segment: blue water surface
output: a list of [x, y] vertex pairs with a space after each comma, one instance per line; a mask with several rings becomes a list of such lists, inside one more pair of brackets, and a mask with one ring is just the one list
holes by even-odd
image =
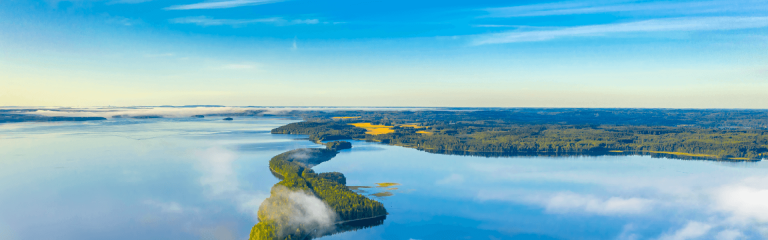
[[[433, 154], [406, 148], [352, 140], [354, 147], [315, 167], [316, 172], [338, 171], [344, 173], [350, 186], [370, 186], [362, 189], [369, 197], [382, 201], [390, 214], [381, 226], [328, 236], [321, 239], [723, 239], [763, 239], [768, 230], [768, 173], [765, 162], [725, 162], [682, 160], [641, 156], [565, 157], [520, 157], [492, 158]], [[0, 239], [218, 239], [247, 239], [250, 229], [257, 221], [255, 214], [262, 200], [269, 196], [269, 190], [278, 180], [269, 172], [268, 161], [273, 156], [291, 149], [306, 147], [322, 147], [298, 135], [272, 135], [269, 130], [298, 120], [271, 118], [237, 118], [233, 121], [207, 118], [176, 118], [172, 119], [116, 119], [94, 122], [24, 123], [0, 124]], [[375, 187], [383, 181], [401, 184], [387, 188]], [[378, 197], [370, 194], [389, 192], [391, 196]]]

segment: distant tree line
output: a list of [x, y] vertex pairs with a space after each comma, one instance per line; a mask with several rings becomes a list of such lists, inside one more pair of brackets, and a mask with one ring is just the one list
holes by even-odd
[[271, 133], [276, 134], [294, 134], [309, 135], [310, 140], [317, 142], [321, 141], [330, 140], [361, 138], [365, 137], [365, 129], [355, 127], [347, 124], [334, 122], [299, 122], [296, 123], [285, 125], [272, 130]]
[[590, 125], [643, 126], [685, 126], [707, 128], [734, 129], [768, 129], [768, 110], [762, 109], [642, 109], [620, 108], [445, 108], [438, 110], [400, 111], [297, 111], [285, 113], [286, 115], [300, 117], [307, 121], [326, 121], [333, 117], [354, 116], [359, 118], [339, 120], [336, 122], [370, 122], [374, 124], [389, 125], [412, 123], [422, 123], [428, 126], [462, 122], [468, 123], [472, 122], [488, 124], [521, 124]]
[[[295, 129], [290, 132], [300, 132], [301, 126], [312, 126], [311, 130], [301, 134], [309, 134], [310, 138], [321, 139], [331, 131], [336, 138], [367, 140], [415, 148], [432, 152], [473, 152], [506, 153], [587, 153], [615, 151], [642, 152], [673, 152], [708, 155], [719, 159], [740, 158], [756, 159], [768, 155], [768, 131], [761, 129], [735, 129], [707, 128], [688, 126], [581, 125], [553, 124], [527, 124], [507, 123], [499, 121], [438, 121], [432, 118], [432, 125], [418, 123], [424, 126], [429, 126], [427, 135], [418, 132], [426, 129], [401, 128], [394, 127], [395, 133], [375, 135], [358, 134], [365, 129], [356, 130], [345, 128], [344, 132], [352, 133], [343, 137], [338, 130], [340, 122], [334, 121], [325, 121], [293, 123], [276, 129]], [[381, 119], [354, 119], [361, 122], [380, 120]]]

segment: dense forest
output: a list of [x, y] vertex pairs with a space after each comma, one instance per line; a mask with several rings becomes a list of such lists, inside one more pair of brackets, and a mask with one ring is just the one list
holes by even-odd
[[337, 150], [352, 147], [348, 142], [333, 142], [328, 144], [326, 149], [313, 148], [292, 150], [278, 155], [272, 158], [269, 165], [271, 170], [282, 179], [271, 189], [271, 196], [263, 202], [259, 209], [258, 214], [260, 222], [253, 227], [250, 236], [250, 240], [299, 239], [303, 237], [329, 234], [329, 231], [316, 231], [317, 226], [313, 226], [293, 218], [296, 211], [300, 211], [290, 198], [290, 192], [300, 191], [317, 197], [327, 204], [338, 216], [337, 222], [381, 217], [386, 215], [387, 211], [380, 202], [373, 200], [352, 191], [346, 187], [346, 179], [343, 174], [337, 172], [316, 174], [311, 168], [316, 165], [329, 160], [337, 154]]
[[438, 109], [412, 111], [408, 110], [398, 111], [381, 111], [373, 109], [368, 111], [302, 111], [282, 112], [280, 116], [288, 116], [299, 117], [307, 121], [324, 121], [337, 117], [357, 117], [343, 120], [353, 122], [369, 122], [376, 124], [395, 126], [399, 124], [416, 123], [421, 123], [426, 126], [465, 122], [477, 122], [507, 124], [520, 124], [593, 125], [636, 126], [689, 126], [705, 128], [726, 129], [768, 129], [768, 110], [762, 109], [644, 109], [622, 108], [436, 108]]
[[[291, 124], [274, 129], [271, 133], [296, 134], [305, 134], [315, 141], [338, 139], [353, 139], [373, 141], [415, 148], [429, 152], [458, 154], [481, 155], [477, 153], [492, 153], [512, 155], [582, 153], [586, 154], [620, 152], [643, 154], [666, 154], [674, 157], [734, 160], [751, 160], [760, 159], [768, 155], [768, 132], [763, 125], [768, 118], [763, 111], [692, 110], [688, 111], [638, 110], [634, 112], [623, 109], [611, 111], [577, 110], [569, 112], [462, 111], [386, 112], [350, 112], [316, 113], [305, 116], [308, 121]], [[366, 129], [355, 127], [351, 123], [367, 123], [390, 126], [394, 132], [385, 134], [366, 134]], [[355, 118], [332, 118], [337, 116], [355, 116]]]
[[364, 138], [366, 130], [364, 129], [355, 127], [344, 123], [331, 122], [325, 121], [327, 122], [299, 122], [280, 127], [272, 130], [271, 133], [276, 134], [294, 134], [309, 135], [310, 140], [317, 142], [319, 141], [343, 139], [355, 139]]

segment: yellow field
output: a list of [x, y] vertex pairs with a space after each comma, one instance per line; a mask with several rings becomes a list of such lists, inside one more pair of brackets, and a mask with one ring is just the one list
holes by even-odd
[[745, 158], [738, 157], [734, 158], [729, 158], [732, 160], [752, 160], [749, 158]]
[[360, 116], [355, 116], [357, 117], [332, 117], [332, 119], [337, 120], [349, 119], [353, 119], [360, 118]]
[[611, 150], [608, 152], [621, 153], [624, 151], [618, 150]]
[[711, 157], [716, 158], [719, 157], [715, 155], [703, 154], [695, 154], [679, 152], [672, 152], [654, 151], [649, 151], [647, 152], [656, 153], [660, 153], [678, 155], [688, 156], [697, 157]]
[[375, 135], [392, 133], [395, 131], [391, 129], [391, 126], [379, 125], [373, 125], [370, 123], [351, 123], [349, 124], [358, 127], [363, 128], [367, 130], [366, 134]]
[[424, 134], [426, 135], [430, 135], [434, 134], [432, 132], [424, 131], [417, 131], [416, 133]]
[[377, 187], [383, 188], [395, 186], [400, 185], [399, 183], [384, 182], [382, 183], [376, 183], [378, 186]]

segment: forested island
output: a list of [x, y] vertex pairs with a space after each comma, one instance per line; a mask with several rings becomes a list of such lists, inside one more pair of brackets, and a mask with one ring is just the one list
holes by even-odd
[[350, 139], [373, 141], [436, 153], [495, 156], [512, 155], [558, 155], [643, 154], [662, 155], [679, 158], [698, 158], [724, 160], [759, 160], [768, 155], [768, 112], [755, 110], [716, 110], [576, 109], [550, 109], [546, 111], [532, 111], [524, 109], [520, 111], [348, 111], [302, 113], [305, 121], [287, 125], [272, 130], [272, 134], [304, 134], [316, 142], [329, 140]]
[[[327, 173], [315, 173], [311, 168], [316, 165], [329, 160], [336, 156], [338, 150], [351, 148], [350, 142], [335, 142], [326, 143], [327, 148], [307, 148], [291, 150], [273, 157], [269, 163], [269, 167], [273, 174], [281, 180], [271, 188], [271, 196], [262, 203], [258, 212], [259, 223], [252, 228], [249, 240], [304, 239], [310, 237], [315, 237], [381, 224], [387, 213], [382, 203], [354, 192], [346, 187], [346, 179], [342, 173], [335, 172]], [[323, 207], [311, 204], [307, 206], [306, 202], [311, 202], [312, 197], [319, 199], [330, 208], [331, 213], [322, 212]], [[356, 220], [368, 221], [362, 224], [353, 222]]]
[[30, 122], [49, 122], [72, 121], [90, 121], [107, 120], [103, 117], [78, 117], [56, 116], [47, 116], [24, 114], [6, 114], [0, 113], [0, 123], [7, 123]]

